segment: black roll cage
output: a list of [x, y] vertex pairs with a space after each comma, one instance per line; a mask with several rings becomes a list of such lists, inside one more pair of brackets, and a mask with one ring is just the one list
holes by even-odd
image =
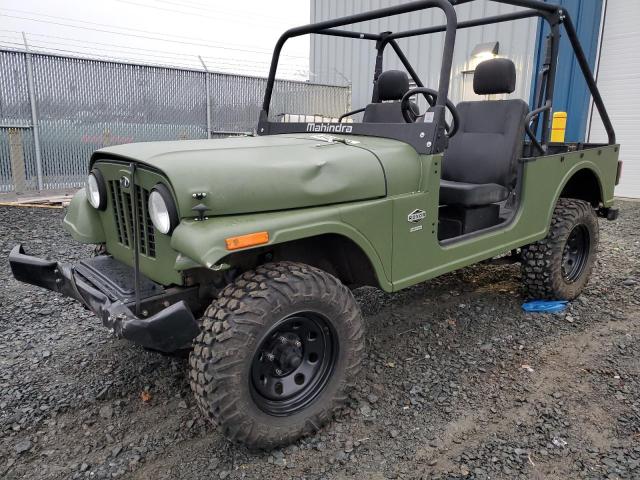
[[[456, 30], [535, 17], [540, 17], [548, 23], [550, 30], [547, 40], [545, 60], [539, 74], [533, 109], [526, 119], [526, 131], [535, 149], [540, 153], [545, 154], [548, 148], [552, 106], [560, 40], [560, 26], [563, 25], [608, 136], [608, 143], [612, 145], [616, 143], [615, 133], [587, 59], [581, 45], [571, 17], [563, 7], [537, 0], [489, 0], [498, 3], [524, 7], [521, 11], [462, 22], [458, 22], [454, 6], [469, 3], [476, 0], [421, 0], [289, 29], [279, 38], [274, 49], [257, 130], [258, 135], [307, 132], [342, 133], [392, 138], [411, 144], [419, 153], [439, 153], [446, 149], [448, 140], [445, 131], [445, 104], [448, 97], [456, 34]], [[360, 123], [340, 123], [330, 122], [287, 123], [269, 121], [269, 111], [280, 54], [285, 43], [288, 39], [308, 34], [316, 34], [374, 41], [377, 52], [374, 75], [374, 88], [372, 101], [377, 103], [376, 81], [382, 70], [385, 47], [390, 46], [418, 88], [425, 86], [398, 44], [397, 39], [440, 32], [445, 32], [442, 62], [436, 102], [428, 111], [433, 113], [433, 121], [402, 124]], [[438, 7], [445, 15], [447, 24], [398, 32], [384, 32], [376, 34], [348, 31], [335, 28], [351, 24], [423, 10]], [[537, 139], [535, 133], [539, 128], [540, 116], [542, 116], [541, 140]]]

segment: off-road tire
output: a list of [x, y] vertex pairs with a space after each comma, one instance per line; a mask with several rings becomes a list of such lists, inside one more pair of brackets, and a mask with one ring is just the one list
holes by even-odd
[[[572, 300], [579, 296], [589, 280], [596, 258], [596, 254], [599, 238], [599, 229], [597, 217], [593, 208], [587, 201], [565, 198], [560, 198], [555, 208], [548, 234], [545, 238], [523, 248], [521, 254], [522, 275], [526, 294], [529, 298], [538, 299]], [[566, 279], [562, 269], [564, 248], [573, 229], [580, 225], [584, 226], [589, 235], [589, 246], [586, 259], [578, 278], [572, 281]]]
[[[364, 333], [361, 312], [350, 290], [337, 279], [324, 271], [304, 264], [289, 262], [278, 262], [264, 265], [243, 274], [225, 288], [206, 311], [202, 319], [202, 330], [194, 341], [194, 348], [190, 355], [190, 384], [200, 409], [232, 442], [243, 444], [250, 448], [268, 449], [290, 443], [301, 437], [319, 430], [347, 400], [347, 392], [354, 384], [359, 374], [364, 348]], [[303, 409], [288, 416], [276, 416], [268, 414], [258, 407], [251, 394], [250, 378], [251, 364], [262, 334], [284, 317], [306, 309], [319, 311], [329, 319], [337, 335], [339, 346], [333, 371], [324, 387], [313, 401]]]

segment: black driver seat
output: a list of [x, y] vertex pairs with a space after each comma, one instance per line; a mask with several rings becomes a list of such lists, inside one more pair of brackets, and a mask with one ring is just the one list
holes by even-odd
[[[517, 172], [517, 162], [522, 153], [524, 138], [525, 118], [529, 111], [528, 104], [521, 99], [505, 100], [462, 102], [457, 105], [460, 121], [458, 132], [450, 139], [449, 146], [444, 155], [442, 178], [440, 186], [440, 204], [473, 207], [485, 206], [506, 200], [515, 187]], [[475, 71], [473, 85], [476, 94], [483, 95], [511, 93], [515, 90], [516, 80], [516, 69], [514, 63], [507, 59], [492, 59], [479, 64]]]
[[[405, 72], [398, 70], [388, 70], [381, 73], [376, 82], [377, 93], [379, 102], [368, 104], [364, 111], [363, 123], [406, 123], [402, 113], [400, 100], [409, 89], [409, 80], [408, 76]], [[417, 105], [411, 103], [414, 115], [418, 116]]]

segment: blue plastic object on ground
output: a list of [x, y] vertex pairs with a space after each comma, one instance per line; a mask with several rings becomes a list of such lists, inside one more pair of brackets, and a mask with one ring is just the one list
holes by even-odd
[[539, 300], [534, 301], [526, 302], [522, 305], [523, 310], [527, 312], [538, 313], [557, 313], [562, 311], [565, 309], [568, 302], [563, 300], [555, 301]]

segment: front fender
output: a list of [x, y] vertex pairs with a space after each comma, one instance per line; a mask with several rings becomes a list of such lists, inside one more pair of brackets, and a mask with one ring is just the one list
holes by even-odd
[[[203, 221], [183, 220], [173, 233], [171, 243], [172, 248], [201, 265], [211, 268], [231, 253], [226, 247], [225, 238], [266, 230], [269, 234], [269, 242], [265, 245], [272, 245], [327, 234], [335, 234], [344, 236], [356, 243], [366, 255], [371, 263], [381, 288], [390, 291], [392, 286], [385, 272], [380, 255], [370, 240], [359, 230], [342, 219], [340, 207], [333, 206], [308, 209], [211, 218]], [[252, 249], [248, 248], [234, 251], [233, 253]]]
[[86, 197], [86, 192], [84, 188], [77, 192], [72, 199], [66, 213], [63, 223], [64, 229], [71, 234], [73, 238], [79, 242], [90, 244], [104, 243], [106, 239], [98, 211], [91, 206]]

